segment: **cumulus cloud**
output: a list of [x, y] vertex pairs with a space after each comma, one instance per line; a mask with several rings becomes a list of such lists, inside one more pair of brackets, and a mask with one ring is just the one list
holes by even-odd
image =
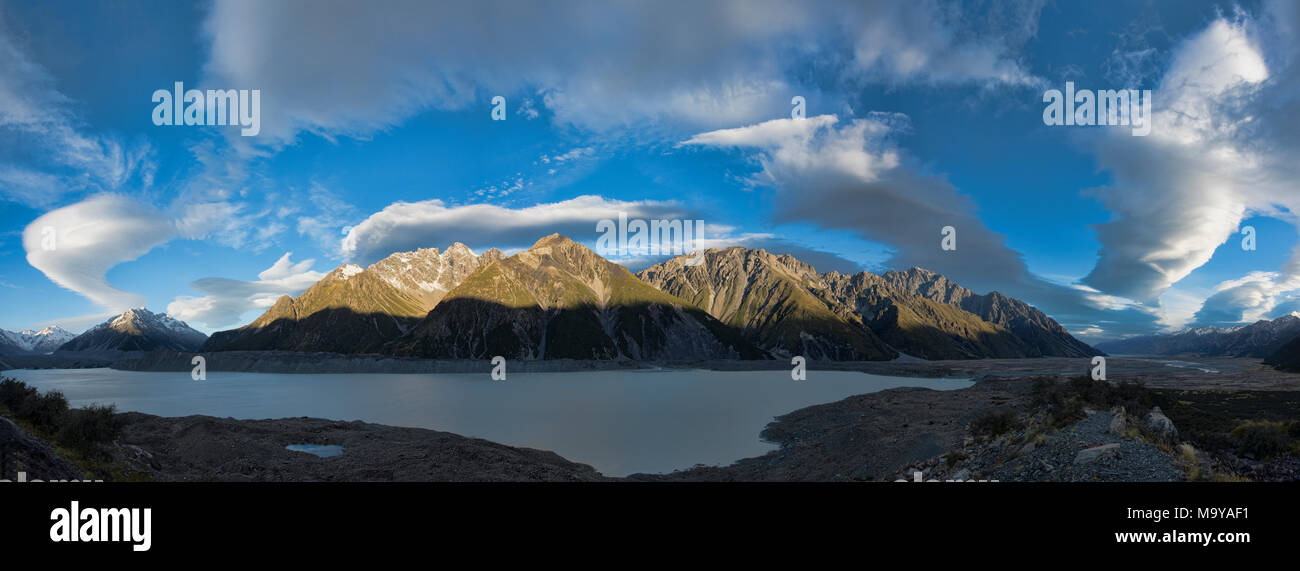
[[929, 0], [818, 1], [760, 0], [685, 1], [641, 3], [563, 1], [542, 4], [497, 0], [445, 4], [400, 0], [371, 5], [340, 1], [302, 3], [231, 0], [214, 3], [203, 28], [211, 46], [205, 81], [215, 85], [263, 90], [262, 140], [283, 144], [305, 131], [328, 136], [366, 137], [427, 109], [462, 109], [481, 104], [486, 118], [490, 97], [504, 94], [518, 113], [536, 117], [535, 97], [558, 123], [599, 131], [659, 120], [712, 129], [788, 112], [792, 94], [816, 95], [816, 90], [787, 80], [787, 70], [797, 61], [835, 62], [832, 71], [847, 80], [942, 84], [1023, 85], [1035, 82], [1016, 54], [1036, 29], [1040, 2], [994, 2], [993, 16], [979, 21], [958, 7]]
[[310, 259], [295, 263], [291, 259], [291, 252], [287, 252], [270, 267], [259, 273], [257, 281], [246, 281], [217, 277], [202, 278], [193, 282], [190, 286], [204, 296], [179, 296], [167, 306], [167, 312], [184, 321], [200, 324], [208, 330], [238, 324], [242, 315], [249, 311], [269, 308], [282, 295], [295, 296], [325, 276], [322, 272], [310, 270], [316, 260]]
[[107, 282], [106, 273], [117, 264], [136, 259], [178, 235], [176, 228], [157, 210], [121, 195], [101, 194], [78, 203], [51, 211], [39, 217], [23, 230], [23, 244], [29, 264], [42, 272], [56, 284], [80, 294], [110, 312], [146, 305], [144, 296], [118, 289]]

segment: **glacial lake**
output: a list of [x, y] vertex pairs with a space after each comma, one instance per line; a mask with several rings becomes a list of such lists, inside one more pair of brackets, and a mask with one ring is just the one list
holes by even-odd
[[163, 416], [205, 415], [246, 419], [266, 419], [304, 416], [441, 430], [506, 444], [553, 451], [568, 459], [591, 465], [608, 476], [624, 476], [636, 472], [663, 473], [699, 465], [726, 465], [742, 458], [761, 455], [777, 447], [760, 439], [759, 433], [775, 417], [810, 405], [833, 402], [849, 396], [899, 387], [923, 387], [947, 391], [972, 386], [970, 380], [891, 377], [844, 371], [808, 371], [806, 381], [792, 381], [788, 370], [724, 372], [697, 370], [590, 371], [566, 373], [510, 373], [507, 381], [494, 381], [484, 374], [292, 374], [208, 372], [206, 381], [193, 381], [188, 373], [118, 371], [106, 369], [11, 370], [2, 373], [44, 390], [61, 390], [75, 408], [89, 404], [115, 404], [119, 411], [134, 411]]

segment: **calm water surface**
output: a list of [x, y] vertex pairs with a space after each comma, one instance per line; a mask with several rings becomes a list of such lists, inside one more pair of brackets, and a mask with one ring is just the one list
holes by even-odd
[[971, 381], [877, 376], [856, 372], [808, 371], [807, 381], [791, 381], [788, 370], [725, 372], [695, 370], [511, 373], [507, 381], [492, 381], [484, 374], [291, 374], [208, 372], [207, 381], [193, 381], [188, 373], [135, 372], [106, 369], [69, 369], [61, 370], [16, 370], [3, 373], [44, 390], [62, 390], [72, 405], [115, 404], [119, 409], [165, 416], [203, 415], [255, 419], [307, 416], [441, 430], [507, 444], [554, 451], [568, 459], [592, 465], [606, 475], [620, 476], [638, 472], [666, 472], [699, 464], [725, 465], [739, 459], [763, 454], [776, 447], [759, 439], [760, 432], [773, 417], [810, 405], [831, 402], [853, 395], [900, 387], [923, 387], [944, 390], [968, 387]]

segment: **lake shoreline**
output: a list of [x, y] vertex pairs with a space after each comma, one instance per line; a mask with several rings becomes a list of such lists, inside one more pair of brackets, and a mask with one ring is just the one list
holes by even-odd
[[[144, 420], [125, 443], [152, 454], [181, 454], [182, 468], [162, 470], [159, 478], [241, 480], [246, 479], [300, 481], [356, 478], [401, 481], [474, 480], [476, 453], [459, 454], [454, 461], [469, 463], [440, 472], [419, 467], [444, 455], [436, 446], [408, 455], [389, 456], [378, 450], [364, 455], [386, 467], [372, 473], [346, 459], [349, 468], [333, 476], [326, 469], [334, 458], [323, 459], [302, 453], [268, 449], [292, 443], [337, 444], [347, 448], [349, 430], [381, 443], [392, 439], [418, 448], [420, 439], [449, 443], [448, 436], [495, 446], [493, 454], [506, 454], [502, 449], [549, 453], [545, 459], [523, 452], [485, 468], [481, 480], [523, 481], [594, 477], [603, 481], [878, 481], [896, 476], [901, 468], [919, 464], [969, 445], [968, 427], [974, 416], [995, 408], [1009, 407], [1032, 413], [1025, 405], [1025, 391], [1034, 377], [1072, 369], [1081, 359], [1021, 359], [989, 361], [925, 361], [810, 363], [810, 370], [843, 370], [900, 376], [970, 376], [972, 387], [942, 390], [917, 387], [895, 388], [850, 396], [832, 402], [793, 408], [756, 430], [763, 440], [780, 447], [765, 454], [746, 457], [726, 465], [700, 466], [662, 473], [633, 473], [625, 477], [608, 476], [561, 454], [527, 446], [518, 447], [444, 431], [356, 421], [349, 422], [303, 417], [268, 420], [240, 420], [210, 416], [155, 416], [136, 412], [122, 413]], [[1148, 387], [1226, 395], [1241, 391], [1298, 390], [1300, 375], [1276, 372], [1253, 359], [1200, 358], [1189, 360], [1118, 357], [1109, 359], [1112, 380], [1142, 380]], [[268, 472], [252, 464], [228, 464], [232, 459], [185, 460], [178, 447], [177, 432], [212, 432], [233, 451], [247, 447], [279, 468]], [[511, 372], [545, 372], [679, 369], [659, 363], [534, 361], [512, 363]], [[780, 361], [678, 364], [684, 369], [746, 371], [787, 369]], [[488, 363], [476, 361], [438, 361], [451, 372], [487, 373]], [[191, 354], [179, 353], [153, 363], [160, 367]], [[358, 367], [376, 358], [352, 356], [345, 359]], [[430, 360], [411, 360], [406, 366], [429, 367]], [[475, 448], [477, 444], [465, 444], [456, 450]], [[191, 367], [174, 367], [187, 375]]]
[[5, 373], [42, 391], [62, 391], [73, 407], [114, 404], [120, 410], [169, 417], [197, 415], [243, 419], [322, 418], [443, 431], [505, 444], [553, 451], [569, 459], [589, 464], [608, 475], [621, 476], [639, 472], [663, 472], [702, 464], [724, 464], [774, 449], [757, 435], [775, 417], [806, 406], [837, 401], [848, 396], [901, 387], [927, 387], [946, 391], [969, 386], [970, 380], [878, 376], [855, 371], [810, 371], [806, 381], [793, 381], [788, 371], [724, 371], [653, 369], [619, 371], [511, 372], [507, 380], [493, 380], [486, 373], [352, 374], [292, 374], [208, 371], [204, 381], [193, 380], [189, 372], [140, 372], [101, 368], [95, 369], [24, 370]]
[[[442, 360], [369, 354], [307, 353], [282, 351], [183, 352], [170, 351], [124, 353], [60, 353], [19, 358], [6, 357], [12, 369], [91, 368], [105, 367], [127, 371], [162, 372], [192, 372], [194, 356], [202, 356], [208, 372], [245, 372], [294, 374], [449, 373], [489, 375], [493, 367], [489, 360]], [[1300, 374], [1279, 371], [1254, 358], [1193, 357], [1126, 355], [1106, 357], [1108, 378], [1114, 381], [1139, 380], [1153, 387], [1218, 390], [1300, 390]], [[1015, 359], [931, 360], [897, 359], [890, 361], [808, 361], [807, 370], [854, 371], [883, 376], [937, 378], [1068, 376], [1088, 373], [1092, 365], [1088, 358], [1040, 357]], [[657, 361], [555, 359], [551, 360], [513, 360], [506, 362], [509, 373], [658, 370], [761, 371], [791, 370], [788, 359], [755, 360]]]

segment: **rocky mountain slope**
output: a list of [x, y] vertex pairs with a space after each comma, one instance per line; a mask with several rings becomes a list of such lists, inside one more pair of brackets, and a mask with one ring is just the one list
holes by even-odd
[[981, 296], [935, 273], [917, 268], [877, 276], [866, 271], [847, 276], [834, 271], [824, 274], [790, 256], [778, 256], [759, 250], [735, 247], [704, 252], [702, 264], [687, 266], [683, 255], [642, 271], [639, 276], [648, 283], [686, 300], [728, 324], [741, 329], [750, 341], [779, 355], [800, 354], [816, 359], [890, 359], [898, 352], [927, 359], [1000, 358], [1051, 356], [1088, 356], [1097, 352], [1068, 334], [1063, 327], [1033, 307], [995, 292]]
[[685, 300], [726, 324], [739, 329], [751, 342], [780, 356], [802, 355], [815, 360], [872, 360], [893, 358], [898, 355], [854, 314], [841, 315], [834, 312], [814, 292], [824, 288], [813, 267], [788, 255], [778, 256], [759, 250], [734, 247], [704, 252], [700, 265], [687, 265], [687, 257], [677, 257], [642, 271], [638, 276], [645, 282], [665, 292]]
[[20, 354], [29, 353], [42, 354], [51, 353], [76, 336], [76, 335], [57, 326], [50, 326], [38, 331], [26, 330], [15, 332], [0, 329], [0, 354]]
[[999, 326], [1009, 331], [1027, 346], [1025, 357], [1054, 356], [1076, 357], [1098, 355], [1099, 351], [1073, 337], [1057, 322], [1027, 303], [1004, 295], [996, 291], [981, 295], [952, 282], [945, 277], [932, 271], [914, 267], [904, 272], [890, 271], [881, 276], [884, 281], [899, 290], [914, 293], [921, 297], [963, 309], [985, 321]]
[[929, 359], [1008, 358], [1036, 356], [1027, 345], [1004, 327], [983, 320], [959, 307], [935, 301], [895, 287], [874, 274], [863, 272], [847, 276], [831, 272], [824, 277], [827, 286], [823, 296], [841, 313], [858, 315], [874, 332], [896, 349], [911, 356]]
[[687, 264], [687, 255], [670, 259], [635, 275], [561, 235], [551, 235], [509, 259], [495, 249], [478, 256], [463, 245], [394, 254], [367, 268], [342, 265], [296, 298], [283, 297], [257, 320], [239, 329], [215, 333], [203, 350], [374, 353], [440, 358], [477, 359], [499, 355], [521, 359], [601, 359], [688, 360], [803, 356], [815, 360], [889, 360], [904, 354], [927, 359], [1011, 358], [1048, 356], [1075, 357], [1098, 354], [1034, 307], [996, 292], [979, 295], [935, 273], [916, 268], [904, 272], [824, 274], [793, 257], [737, 247], [706, 251], [699, 263]]
[[1296, 337], [1266, 357], [1264, 363], [1275, 367], [1283, 371], [1300, 372], [1300, 337]]
[[176, 319], [167, 314], [156, 314], [144, 308], [133, 308], [92, 328], [61, 345], [58, 351], [149, 351], [157, 349], [184, 351], [197, 350], [207, 339], [206, 335], [189, 327], [185, 322]]
[[1188, 355], [1224, 357], [1247, 357], [1264, 358], [1276, 354], [1289, 342], [1300, 336], [1300, 317], [1288, 315], [1271, 320], [1261, 320], [1251, 325], [1227, 328], [1212, 327], [1190, 328], [1171, 334], [1140, 336], [1097, 344], [1097, 349], [1113, 354]]
[[493, 249], [477, 255], [460, 242], [441, 253], [435, 248], [395, 253], [364, 269], [352, 263], [340, 266], [295, 298], [283, 296], [261, 316], [241, 328], [215, 333], [203, 349], [207, 351], [251, 350], [323, 351], [341, 353], [371, 352], [407, 332], [452, 289], [481, 264], [502, 258], [501, 251]]
[[529, 250], [481, 266], [442, 299], [419, 325], [386, 347], [386, 353], [441, 358], [484, 359], [499, 355], [512, 359], [584, 359], [693, 360], [724, 358], [762, 358], [768, 355], [744, 340], [739, 332], [686, 302], [642, 282], [622, 266], [611, 262], [567, 238], [556, 234], [538, 240]]

